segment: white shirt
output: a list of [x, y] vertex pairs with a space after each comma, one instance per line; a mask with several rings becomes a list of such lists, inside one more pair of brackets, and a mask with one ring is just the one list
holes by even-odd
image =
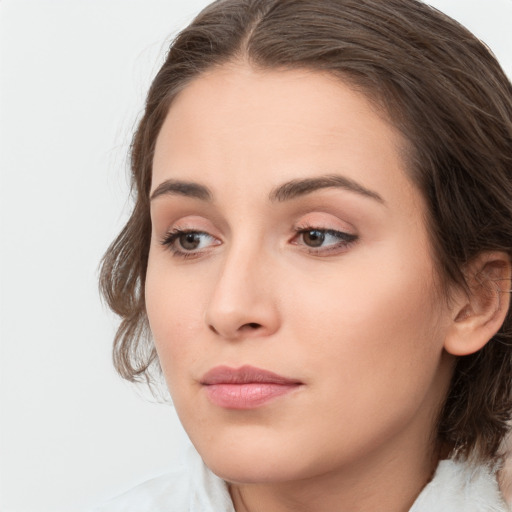
[[[139, 485], [118, 497], [97, 508], [92, 512], [235, 512], [226, 483], [211, 472], [204, 464], [197, 452], [191, 446], [184, 460], [176, 470], [150, 480]], [[510, 512], [500, 493], [495, 475], [483, 466], [472, 467], [466, 464], [452, 460], [443, 460], [439, 464], [432, 481], [426, 485], [409, 512]]]

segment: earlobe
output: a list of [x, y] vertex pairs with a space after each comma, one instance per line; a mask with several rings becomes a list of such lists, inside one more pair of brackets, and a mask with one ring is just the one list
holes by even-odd
[[486, 252], [481, 254], [465, 268], [465, 272], [469, 292], [459, 291], [454, 301], [453, 314], [450, 327], [446, 337], [444, 346], [447, 352], [456, 356], [462, 356], [471, 354], [483, 348], [502, 326], [510, 306], [511, 284], [511, 264], [510, 257], [505, 252]]

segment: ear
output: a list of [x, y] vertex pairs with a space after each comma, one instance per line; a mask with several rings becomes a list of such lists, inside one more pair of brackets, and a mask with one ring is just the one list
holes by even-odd
[[454, 297], [451, 322], [445, 341], [444, 348], [451, 354], [457, 356], [469, 355], [481, 349], [500, 329], [506, 317], [510, 305], [511, 281], [511, 260], [506, 252], [485, 252], [476, 257], [472, 262], [465, 267], [464, 272], [469, 290], [469, 294], [464, 290], [457, 290]]

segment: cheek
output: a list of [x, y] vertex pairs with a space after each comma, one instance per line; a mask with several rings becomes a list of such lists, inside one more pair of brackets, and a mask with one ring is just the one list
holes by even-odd
[[[289, 359], [303, 365], [306, 377], [315, 395], [310, 416], [300, 419], [301, 431], [313, 433], [321, 428], [332, 444], [332, 449], [340, 443], [357, 453], [358, 447], [377, 443], [403, 429], [415, 418], [427, 425], [430, 421], [430, 415], [445, 391], [439, 377], [439, 367], [442, 355], [443, 330], [439, 325], [439, 319], [428, 261], [393, 267], [371, 266], [361, 258], [361, 266], [350, 266], [354, 272], [341, 273], [315, 287], [312, 282], [289, 299], [289, 314], [292, 319], [288, 338], [295, 341], [287, 349]], [[304, 447], [309, 438], [301, 437]], [[340, 431], [345, 439], [339, 442]]]
[[181, 279], [179, 272], [171, 273], [164, 258], [152, 257], [150, 253], [145, 290], [146, 308], [150, 326], [162, 369], [170, 387], [170, 376], [179, 378], [180, 372], [190, 361], [190, 357], [197, 357], [201, 352], [197, 348], [200, 338], [198, 334], [204, 327], [204, 307], [203, 303], [206, 299], [206, 289], [202, 279]]
[[301, 341], [303, 350], [310, 352], [311, 373], [330, 372], [342, 388], [355, 389], [363, 394], [385, 383], [386, 388], [394, 389], [393, 382], [401, 389], [392, 392], [408, 394], [417, 382], [419, 393], [426, 380], [432, 379], [442, 352], [444, 338], [439, 309], [437, 305], [432, 266], [429, 258], [419, 259], [403, 251], [383, 251], [376, 265], [374, 255], [367, 258], [361, 253], [356, 261], [351, 261], [346, 267], [324, 279], [312, 281], [300, 288], [290, 297], [289, 314], [292, 318], [293, 338]]

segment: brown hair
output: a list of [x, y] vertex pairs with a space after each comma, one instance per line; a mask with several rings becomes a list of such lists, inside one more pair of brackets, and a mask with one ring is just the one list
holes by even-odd
[[[148, 197], [151, 184], [152, 160], [156, 139], [174, 96], [207, 69], [242, 58], [258, 69], [306, 68], [331, 73], [362, 91], [382, 108], [412, 146], [409, 156], [412, 178], [428, 202], [428, 220], [437, 265], [446, 282], [465, 283], [461, 268], [483, 250], [500, 250], [512, 255], [512, 86], [489, 50], [465, 28], [433, 8], [415, 0], [217, 0], [205, 9], [175, 40], [148, 93], [145, 111], [133, 139], [131, 156], [134, 209], [129, 221], [103, 257], [100, 280], [101, 290], [111, 309], [123, 318], [114, 341], [114, 363], [121, 376], [132, 381], [147, 379], [152, 365], [158, 366], [157, 356], [150, 338], [145, 308], [144, 289], [151, 228]], [[509, 310], [505, 323], [492, 340], [478, 353], [458, 358], [450, 390], [438, 421], [437, 440], [440, 446], [447, 446], [461, 456], [491, 461], [497, 458], [512, 410], [512, 314]]]

